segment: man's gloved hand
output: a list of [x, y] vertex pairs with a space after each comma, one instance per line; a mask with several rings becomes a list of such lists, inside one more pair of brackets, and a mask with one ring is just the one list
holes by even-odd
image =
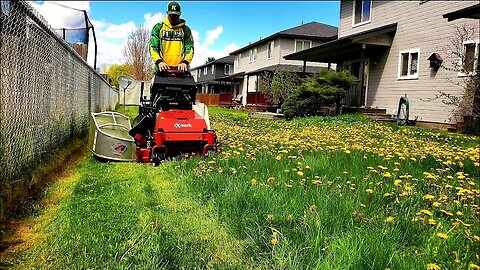
[[160, 62], [158, 65], [159, 70], [161, 71], [168, 70], [170, 67], [164, 62]]
[[178, 70], [186, 72], [188, 68], [187, 64], [186, 64], [182, 62], [182, 64], [181, 62], [178, 66]]

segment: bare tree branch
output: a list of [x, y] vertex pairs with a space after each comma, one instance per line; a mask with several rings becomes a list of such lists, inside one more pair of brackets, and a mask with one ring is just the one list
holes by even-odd
[[128, 64], [132, 66], [134, 78], [138, 80], [149, 80], [153, 75], [153, 64], [149, 52], [149, 46], [150, 34], [148, 30], [143, 24], [138, 29], [132, 32], [125, 45], [123, 51], [124, 56], [125, 60]]

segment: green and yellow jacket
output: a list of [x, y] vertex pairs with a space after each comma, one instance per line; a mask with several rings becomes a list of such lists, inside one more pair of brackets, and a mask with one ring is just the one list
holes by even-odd
[[150, 52], [152, 59], [155, 64], [155, 71], [159, 71], [157, 64], [162, 61], [171, 66], [176, 66], [183, 62], [189, 65], [194, 55], [194, 43], [190, 28], [185, 24], [185, 20], [181, 19], [179, 24], [172, 26], [167, 18], [161, 22], [156, 24], [151, 31], [150, 48]]

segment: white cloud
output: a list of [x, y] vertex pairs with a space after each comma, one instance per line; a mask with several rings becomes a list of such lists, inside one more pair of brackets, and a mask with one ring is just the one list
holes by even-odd
[[220, 35], [223, 31], [223, 26], [219, 26], [213, 30], [208, 30], [207, 32], [206, 45], [210, 45], [214, 44], [217, 39], [218, 39]]
[[[107, 39], [119, 40], [123, 40], [127, 39], [130, 34], [137, 29], [137, 27], [133, 21], [129, 21], [129, 22], [121, 24], [116, 24], [106, 23], [106, 27], [103, 27], [105, 28], [99, 30], [99, 32], [102, 38]], [[94, 30], [98, 31], [96, 28]], [[93, 20], [92, 23], [93, 25]], [[94, 26], [95, 28], [95, 23]]]
[[192, 29], [192, 33], [194, 41], [195, 54], [190, 67], [195, 67], [204, 64], [208, 57], [213, 57], [217, 59], [229, 55], [229, 53], [236, 50], [240, 48], [237, 44], [233, 43], [228, 44], [221, 50], [215, 50], [210, 48], [220, 36], [223, 31], [223, 26], [219, 26], [214, 29], [206, 31], [206, 37], [203, 43], [200, 37], [200, 33], [197, 31]]
[[[139, 27], [133, 21], [129, 21], [117, 24], [106, 21], [101, 21], [90, 18], [95, 30], [97, 41], [97, 69], [105, 65], [120, 64], [124, 62], [123, 53], [123, 48], [129, 35]], [[90, 11], [89, 1], [44, 1], [43, 4], [31, 2], [32, 6], [46, 19], [53, 28], [79, 28], [84, 26], [84, 18], [80, 11], [73, 10], [60, 6], [63, 5], [82, 10]], [[220, 37], [224, 30], [223, 26], [220, 25], [213, 29], [206, 31], [204, 41], [202, 42], [200, 33], [192, 28], [192, 34], [194, 39], [195, 53], [191, 66], [194, 67], [202, 64], [210, 57], [220, 58], [226, 56], [231, 52], [240, 47], [234, 43], [229, 44], [220, 50], [215, 50], [211, 48]], [[161, 12], [153, 14], [147, 12], [142, 23], [149, 31], [155, 24], [163, 20], [165, 15]], [[90, 30], [90, 40], [88, 56], [88, 63], [93, 66], [94, 60], [94, 49], [93, 36]], [[60, 5], [54, 4], [54, 2], [58, 2]]]
[[[29, 2], [47, 21], [53, 28], [79, 28], [85, 26], [85, 19], [82, 11], [78, 10], [86, 10], [88, 14], [90, 10], [89, 1], [45, 1], [42, 5], [34, 2]], [[66, 7], [68, 7], [79, 9], [77, 10], [70, 9]]]
[[153, 15], [152, 15], [149, 13], [145, 14], [144, 17], [144, 23], [143, 23], [146, 27], [147, 29], [151, 30], [155, 25], [155, 24], [164, 20], [164, 16], [163, 13], [159, 12]]

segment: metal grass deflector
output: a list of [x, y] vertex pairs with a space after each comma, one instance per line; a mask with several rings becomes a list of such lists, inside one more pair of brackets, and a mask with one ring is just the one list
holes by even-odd
[[122, 114], [115, 112], [101, 112], [99, 113], [91, 113], [89, 144], [89, 148], [95, 156], [105, 159], [119, 161], [135, 161], [135, 147], [133, 138], [127, 133], [131, 128], [131, 124], [129, 118]]

